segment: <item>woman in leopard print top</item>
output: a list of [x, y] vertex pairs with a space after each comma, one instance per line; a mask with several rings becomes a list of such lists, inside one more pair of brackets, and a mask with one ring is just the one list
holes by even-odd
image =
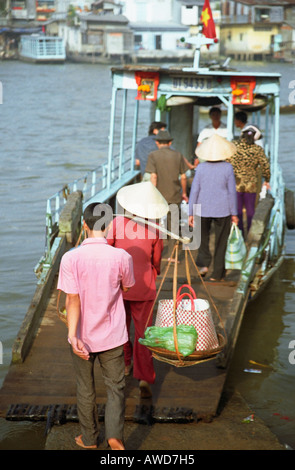
[[239, 228], [243, 231], [243, 215], [242, 217], [243, 206], [245, 206], [247, 215], [247, 224], [248, 232], [255, 211], [256, 195], [258, 190], [259, 176], [259, 169], [265, 181], [264, 184], [270, 189], [269, 183], [270, 177], [270, 167], [269, 162], [264, 152], [263, 148], [255, 144], [255, 140], [259, 139], [258, 133], [261, 135], [259, 130], [253, 126], [249, 126], [243, 131], [240, 142], [237, 145], [237, 149], [234, 155], [229, 160], [233, 167], [236, 180], [236, 186], [238, 202], [238, 206]]

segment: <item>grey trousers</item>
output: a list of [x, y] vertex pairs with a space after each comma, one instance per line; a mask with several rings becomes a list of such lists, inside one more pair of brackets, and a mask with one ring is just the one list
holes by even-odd
[[124, 367], [125, 369], [124, 359], [123, 346], [118, 347], [110, 350], [90, 354], [90, 358], [87, 361], [74, 354], [71, 347], [74, 368], [76, 373], [77, 393], [77, 402], [78, 416], [82, 434], [82, 440], [85, 445], [96, 445], [99, 433], [94, 376], [94, 363], [97, 356], [107, 392], [107, 400], [105, 410], [105, 438], [107, 442], [111, 438], [123, 439], [124, 418], [125, 410], [125, 382]]

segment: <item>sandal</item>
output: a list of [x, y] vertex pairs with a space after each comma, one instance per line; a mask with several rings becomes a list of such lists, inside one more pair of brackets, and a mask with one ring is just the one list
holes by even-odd
[[208, 268], [206, 267], [201, 267], [199, 268], [198, 269], [200, 274], [203, 278], [208, 272]]

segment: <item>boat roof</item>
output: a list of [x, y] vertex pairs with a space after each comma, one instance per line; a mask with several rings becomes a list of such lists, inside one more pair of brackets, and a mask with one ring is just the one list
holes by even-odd
[[209, 70], [211, 69], [201, 68], [198, 70], [193, 70], [185, 67], [173, 66], [169, 66], [165, 67], [161, 66], [129, 65], [122, 66], [117, 66], [111, 68], [112, 73], [133, 72], [139, 71], [146, 72], [156, 72], [167, 75], [170, 75], [182, 73], [193, 75], [220, 76], [229, 77], [233, 76], [242, 77], [255, 77], [276, 78], [280, 78], [281, 74], [277, 72], [264, 72], [246, 71], [242, 71], [231, 69], [225, 70], [221, 69]]
[[[113, 86], [115, 89], [128, 90], [137, 90], [138, 83], [138, 77], [144, 77], [158, 83], [156, 86], [158, 96], [165, 95], [167, 100], [169, 96], [179, 95], [205, 97], [219, 96], [219, 99], [228, 101], [231, 97], [233, 91], [236, 87], [248, 89], [253, 93], [261, 95], [276, 96], [280, 94], [280, 83], [281, 73], [265, 72], [243, 71], [215, 68], [213, 71], [208, 68], [198, 67], [189, 67], [171, 66], [167, 67], [138, 65], [133, 65], [115, 66], [111, 68], [112, 74]], [[199, 100], [198, 104], [202, 104]]]

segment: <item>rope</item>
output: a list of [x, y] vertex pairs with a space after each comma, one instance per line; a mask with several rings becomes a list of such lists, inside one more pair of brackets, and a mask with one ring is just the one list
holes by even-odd
[[194, 260], [190, 250], [188, 250], [193, 264], [196, 269], [197, 272], [205, 289], [214, 308], [222, 326], [225, 336], [226, 340], [227, 338], [227, 336], [225, 328], [221, 317], [219, 313], [215, 303], [206, 285]]
[[178, 255], [178, 251], [179, 243], [178, 240], [175, 244], [176, 251], [175, 258], [175, 262], [173, 278], [173, 321], [174, 319], [173, 328], [174, 342], [177, 355], [179, 360], [182, 365], [184, 363], [183, 362], [180, 356], [178, 345], [177, 334], [176, 312], [176, 306], [177, 298], [176, 300], [177, 290], [177, 275]]
[[[179, 361], [178, 366], [189, 366], [198, 364], [205, 359], [194, 361], [190, 361], [185, 363], [182, 359], [179, 353], [177, 338], [176, 311], [177, 277], [178, 251], [179, 241], [176, 241], [164, 274], [148, 317], [146, 322], [145, 329], [146, 329], [158, 298], [163, 285], [167, 275], [168, 271], [174, 255], [175, 253], [175, 263], [173, 277], [173, 333], [176, 352]], [[208, 295], [210, 301], [215, 310], [218, 317], [221, 325], [223, 329], [226, 342], [227, 340], [227, 334], [225, 329], [224, 324], [213, 299], [206, 285], [194, 260], [190, 249], [185, 249], [185, 266], [187, 279], [187, 283], [191, 286], [191, 277], [189, 265], [188, 252], [198, 275]], [[155, 358], [173, 365], [178, 365], [175, 361], [168, 358], [158, 356], [154, 351], [153, 355]]]

